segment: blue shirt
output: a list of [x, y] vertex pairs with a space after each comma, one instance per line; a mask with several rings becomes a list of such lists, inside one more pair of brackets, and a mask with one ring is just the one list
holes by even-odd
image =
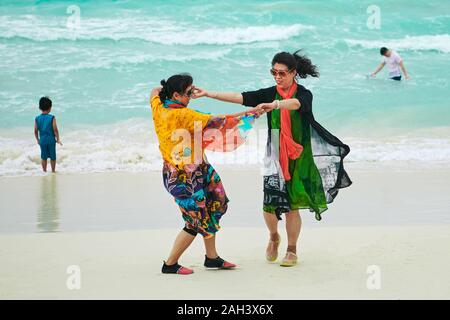
[[35, 118], [35, 122], [36, 122], [39, 133], [39, 137], [41, 145], [42, 144], [47, 144], [56, 143], [56, 140], [53, 128], [53, 122], [54, 116], [50, 114], [41, 114]]

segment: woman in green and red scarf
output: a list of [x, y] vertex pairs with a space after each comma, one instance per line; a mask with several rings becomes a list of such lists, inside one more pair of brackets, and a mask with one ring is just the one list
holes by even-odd
[[297, 262], [297, 243], [301, 227], [301, 218], [298, 209], [308, 209], [315, 214], [316, 220], [321, 220], [321, 215], [337, 195], [340, 188], [347, 187], [352, 183], [343, 166], [343, 159], [351, 149], [320, 125], [314, 118], [312, 111], [312, 93], [295, 80], [309, 76], [316, 77], [320, 76], [317, 68], [308, 58], [297, 51], [293, 54], [282, 52], [276, 54], [272, 61], [271, 71], [277, 86], [241, 93], [212, 92], [197, 88], [193, 98], [207, 97], [252, 107], [258, 106], [267, 111], [268, 137], [266, 155], [264, 162], [264, 218], [270, 233], [270, 239], [266, 251], [266, 259], [271, 262], [277, 260], [280, 241], [277, 227], [282, 214], [285, 213], [288, 244], [286, 254], [280, 265], [284, 266], [294, 266]]

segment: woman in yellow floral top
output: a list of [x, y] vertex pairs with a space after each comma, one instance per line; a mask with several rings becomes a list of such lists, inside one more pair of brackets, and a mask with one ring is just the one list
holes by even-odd
[[208, 268], [231, 269], [237, 266], [220, 258], [215, 248], [215, 234], [220, 229], [219, 220], [226, 211], [228, 200], [219, 175], [208, 162], [204, 153], [205, 149], [224, 152], [234, 150], [245, 141], [246, 134], [256, 119], [263, 111], [259, 109], [230, 115], [214, 116], [196, 111], [187, 107], [191, 97], [195, 91], [192, 76], [185, 74], [171, 76], [167, 81], [161, 81], [162, 88], [153, 89], [151, 95], [151, 104], [155, 129], [159, 142], [159, 146], [163, 160], [163, 181], [166, 189], [174, 198], [181, 211], [185, 226], [176, 239], [168, 259], [163, 262], [162, 273], [190, 274], [194, 271], [178, 264], [179, 258], [192, 242], [198, 232], [203, 236], [206, 251], [204, 266]]

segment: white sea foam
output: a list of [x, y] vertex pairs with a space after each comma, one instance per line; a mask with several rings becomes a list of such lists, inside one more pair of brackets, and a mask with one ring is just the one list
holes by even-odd
[[450, 53], [450, 34], [442, 34], [440, 35], [433, 35], [411, 36], [407, 36], [403, 38], [399, 39], [372, 40], [368, 40], [346, 39], [345, 42], [350, 46], [359, 46], [370, 49], [375, 48], [385, 47], [392, 48], [396, 50], [409, 50], [413, 51], [424, 50], [434, 50], [439, 51], [445, 53]]
[[111, 18], [107, 19], [89, 18], [83, 18], [78, 29], [70, 29], [66, 27], [66, 17], [45, 19], [32, 15], [23, 15], [21, 16], [0, 16], [0, 37], [7, 38], [13, 38], [18, 37], [38, 41], [77, 40], [111, 40], [115, 41], [136, 39], [169, 45], [196, 45], [200, 44], [215, 45], [225, 45], [268, 41], [285, 40], [297, 36], [303, 31], [314, 29], [313, 27], [300, 24], [296, 24], [284, 26], [278, 25], [232, 27], [222, 28], [203, 26], [193, 27], [189, 25], [185, 26], [179, 23], [175, 25], [170, 21], [166, 21], [152, 17], [145, 18]]
[[[70, 129], [64, 128], [62, 140], [65, 144], [61, 147], [57, 146], [58, 165], [57, 170], [62, 173], [80, 173], [121, 171], [134, 172], [161, 170], [162, 162], [155, 133], [151, 125], [142, 119], [131, 119], [115, 125]], [[351, 147], [351, 151], [345, 161], [355, 163], [413, 163], [432, 166], [448, 166], [450, 162], [450, 139], [441, 136], [423, 137], [400, 137], [388, 139], [367, 139], [347, 137], [343, 136], [342, 140]], [[28, 129], [3, 129], [0, 133], [0, 176], [41, 175], [39, 146], [35, 142]], [[208, 157], [211, 163], [215, 165], [221, 164], [244, 168], [248, 167], [260, 168], [265, 151], [266, 129], [261, 128], [252, 131], [246, 144], [233, 153], [220, 153], [208, 152]]]
[[450, 140], [442, 138], [402, 138], [400, 137], [387, 140], [375, 140], [351, 138], [344, 140], [351, 147], [351, 151], [347, 158], [350, 162], [389, 162], [400, 161], [424, 163], [430, 163], [430, 165], [435, 163], [446, 164], [450, 164]]
[[[81, 127], [74, 130], [65, 130], [62, 139], [64, 146], [57, 146], [58, 171], [66, 173], [122, 171], [143, 171], [161, 169], [161, 159], [156, 141], [149, 125], [141, 120], [128, 120], [114, 126], [100, 126], [95, 129], [87, 127]], [[3, 132], [0, 136], [0, 176], [31, 175], [40, 174], [40, 150], [33, 138], [25, 135], [26, 129], [16, 129]]]
[[[208, 60], [217, 60], [227, 55], [232, 50], [228, 49], [204, 50], [197, 50], [197, 52], [187, 52], [180, 54], [157, 52], [137, 52], [129, 49], [125, 50], [118, 49], [113, 51], [104, 49], [98, 49], [92, 50], [81, 48], [73, 48], [72, 52], [68, 53], [68, 47], [54, 49], [50, 52], [45, 52], [37, 56], [32, 54], [33, 47], [25, 48], [15, 47], [11, 52], [11, 56], [7, 59], [0, 61], [0, 69], [2, 66], [5, 70], [12, 65], [18, 66], [12, 71], [23, 70], [30, 70], [42, 72], [56, 71], [60, 72], [63, 71], [67, 72], [86, 69], [106, 69], [131, 65], [138, 65], [157, 62], [157, 61], [172, 62], [186, 62]], [[4, 51], [0, 49], [1, 56], [7, 56], [8, 54], [3, 55]], [[45, 63], [51, 61], [53, 63]]]

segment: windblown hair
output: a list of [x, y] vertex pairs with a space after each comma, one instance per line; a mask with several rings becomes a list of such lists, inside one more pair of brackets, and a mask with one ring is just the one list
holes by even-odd
[[321, 76], [316, 65], [312, 64], [311, 60], [305, 55], [298, 53], [302, 50], [298, 50], [292, 54], [287, 52], [281, 52], [276, 54], [273, 58], [272, 63], [272, 67], [276, 63], [285, 64], [288, 68], [290, 70], [296, 69], [298, 77], [303, 78], [307, 78], [307, 76], [317, 77]]

